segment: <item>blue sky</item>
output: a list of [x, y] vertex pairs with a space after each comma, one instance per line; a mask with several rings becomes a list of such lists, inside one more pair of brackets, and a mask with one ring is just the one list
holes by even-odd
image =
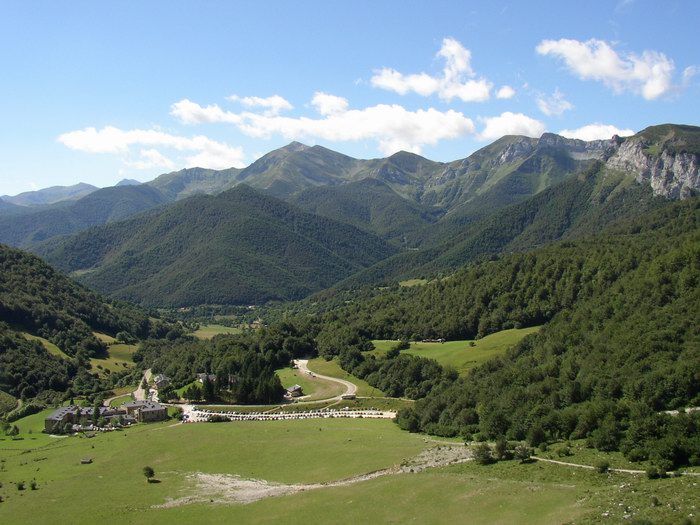
[[154, 1], [54, 2], [1, 0], [0, 5], [0, 195], [80, 182], [109, 187], [125, 177], [145, 181], [165, 172], [197, 165], [215, 168], [248, 165], [261, 155], [293, 140], [322, 145], [358, 158], [375, 158], [404, 148], [441, 162], [462, 158], [508, 132], [537, 136], [545, 130], [588, 139], [635, 131], [660, 122], [700, 125], [700, 54], [697, 39], [700, 2], [631, 0], [575, 2], [467, 1], [298, 1]]

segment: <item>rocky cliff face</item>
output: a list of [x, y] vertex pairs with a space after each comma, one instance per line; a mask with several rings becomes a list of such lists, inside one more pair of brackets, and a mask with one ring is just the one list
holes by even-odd
[[697, 153], [689, 152], [677, 152], [663, 145], [649, 145], [635, 136], [625, 141], [608, 160], [606, 165], [609, 169], [626, 172], [634, 175], [636, 182], [650, 184], [655, 194], [664, 196], [671, 199], [684, 199], [697, 194], [700, 190], [700, 159]]
[[570, 139], [551, 133], [545, 133], [540, 138], [538, 142], [538, 146], [545, 147], [559, 148], [565, 151], [573, 160], [601, 160], [612, 154], [623, 140], [616, 136], [606, 140], [585, 141], [576, 139]]

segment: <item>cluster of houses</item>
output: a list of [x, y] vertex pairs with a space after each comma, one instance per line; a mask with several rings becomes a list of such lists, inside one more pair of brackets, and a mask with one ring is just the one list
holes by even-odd
[[95, 420], [95, 415], [99, 419], [103, 419], [109, 424], [117, 423], [124, 425], [140, 422], [155, 422], [167, 419], [167, 407], [152, 401], [130, 401], [117, 408], [107, 407], [97, 407], [97, 415], [94, 407], [79, 407], [73, 405], [59, 408], [45, 419], [45, 432], [50, 433], [61, 433], [84, 430], [83, 423]]

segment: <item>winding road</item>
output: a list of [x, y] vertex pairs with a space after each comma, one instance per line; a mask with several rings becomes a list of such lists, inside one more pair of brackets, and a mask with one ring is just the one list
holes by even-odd
[[345, 392], [336, 396], [329, 398], [311, 401], [298, 401], [297, 404], [306, 403], [316, 403], [342, 400], [343, 396], [352, 395], [356, 395], [357, 389], [357, 385], [346, 380], [323, 375], [311, 371], [308, 367], [308, 360], [294, 360], [295, 363], [300, 371], [314, 377], [341, 384], [345, 386], [346, 390]]

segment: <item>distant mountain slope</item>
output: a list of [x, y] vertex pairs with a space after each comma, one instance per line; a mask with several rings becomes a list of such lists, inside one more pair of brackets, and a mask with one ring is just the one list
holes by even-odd
[[416, 232], [437, 221], [442, 214], [441, 210], [422, 206], [399, 196], [386, 184], [378, 179], [364, 179], [357, 182], [336, 186], [317, 187], [306, 190], [292, 197], [290, 201], [309, 212], [337, 220], [374, 233], [385, 239], [395, 240], [400, 243], [412, 242]]
[[0, 216], [0, 242], [19, 247], [24, 247], [56, 236], [70, 234], [92, 226], [117, 221], [167, 202], [164, 195], [151, 187], [140, 185], [138, 186], [123, 186], [106, 188], [95, 191], [71, 204], [40, 209], [34, 212], [11, 216]]
[[152, 181], [145, 184], [160, 191], [171, 201], [179, 200], [197, 194], [216, 194], [231, 188], [237, 183], [236, 178], [241, 170], [234, 168], [230, 168], [222, 170], [216, 170], [200, 168], [188, 168], [182, 170], [161, 175]]
[[391, 282], [411, 277], [429, 276], [444, 272], [449, 272], [480, 257], [515, 251], [525, 251], [559, 240], [597, 232], [617, 219], [638, 217], [653, 209], [663, 206], [668, 201], [661, 197], [654, 197], [651, 187], [645, 184], [637, 184], [628, 176], [608, 173], [603, 163], [596, 163], [585, 173], [569, 179], [522, 202], [502, 209], [491, 215], [462, 226], [446, 227], [443, 221], [425, 231], [434, 233], [433, 242], [418, 250], [398, 254], [339, 283], [337, 287], [350, 287]]
[[121, 180], [114, 186], [123, 186], [138, 185], [143, 184], [139, 181], [134, 179], [126, 179], [126, 178]]
[[2, 196], [3, 201], [22, 206], [31, 206], [51, 204], [62, 201], [69, 200], [76, 200], [89, 194], [97, 190], [98, 188], [89, 184], [84, 183], [80, 183], [72, 186], [55, 186], [34, 191], [25, 192], [14, 196]]
[[291, 144], [273, 151], [265, 155], [240, 172], [236, 179], [256, 189], [264, 190], [271, 195], [284, 198], [306, 189], [318, 186], [325, 186], [345, 183], [350, 181], [363, 162], [320, 146], [310, 147], [293, 141]]
[[0, 215], [10, 215], [15, 214], [19, 212], [24, 209], [24, 207], [13, 204], [2, 199], [0, 199]]
[[92, 229], [63, 241], [49, 243], [38, 251], [60, 269], [75, 273], [79, 280], [111, 296], [152, 305], [186, 305], [212, 303], [240, 304], [259, 303], [273, 299], [296, 299], [329, 286], [341, 279], [392, 254], [395, 250], [377, 237], [345, 224], [306, 213], [295, 207], [242, 185], [216, 196], [197, 196], [125, 221]]

